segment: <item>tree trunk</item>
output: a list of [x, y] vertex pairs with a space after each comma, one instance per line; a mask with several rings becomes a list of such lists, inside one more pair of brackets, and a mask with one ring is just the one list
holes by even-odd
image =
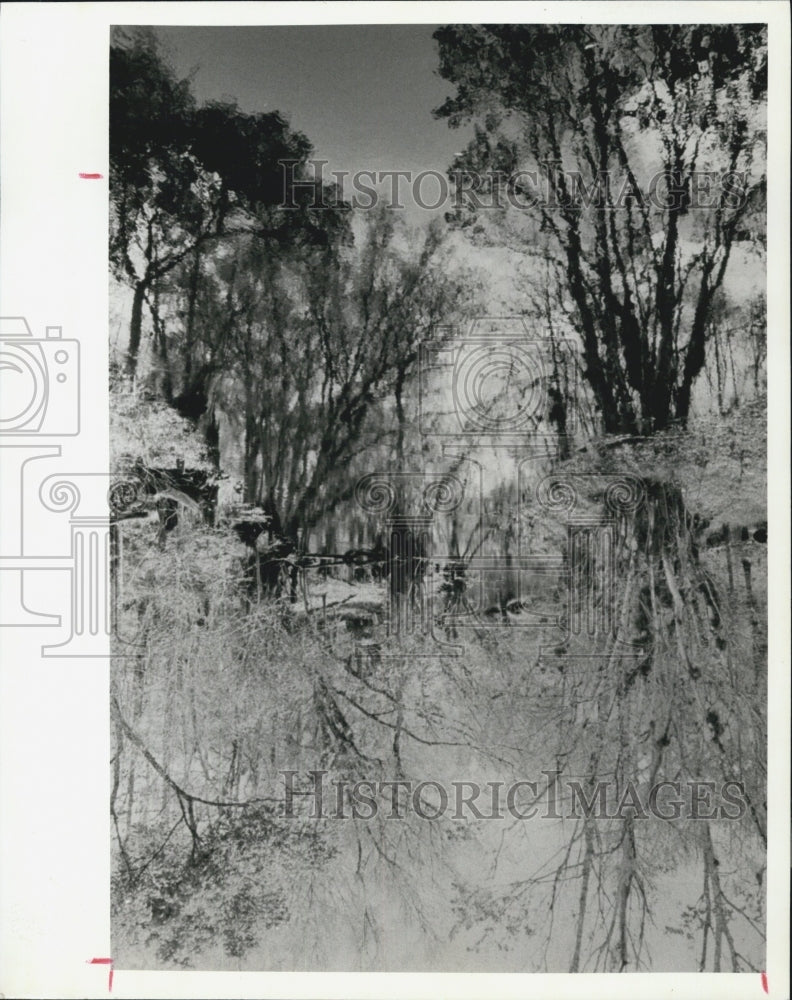
[[258, 478], [257, 461], [260, 445], [260, 440], [255, 420], [248, 415], [246, 422], [244, 448], [244, 487], [243, 498], [245, 503], [255, 503], [259, 502], [258, 491]]
[[133, 380], [136, 376], [138, 359], [142, 335], [142, 325], [143, 305], [149, 281], [145, 279], [137, 284], [134, 289], [126, 363], [127, 373]]
[[220, 467], [220, 453], [219, 426], [216, 418], [214, 414], [207, 411], [205, 418], [204, 436], [206, 444], [208, 456], [215, 469], [219, 471]]
[[403, 392], [406, 373], [405, 368], [401, 367], [398, 370], [394, 394], [397, 418], [397, 431], [396, 452], [397, 468], [401, 471], [404, 465], [404, 447], [406, 423], [403, 401]]
[[194, 342], [195, 317], [201, 267], [201, 254], [200, 249], [196, 248], [193, 259], [193, 265], [191, 269], [188, 293], [188, 310], [187, 315], [184, 360], [184, 374], [185, 384], [189, 384], [192, 376], [192, 366]]

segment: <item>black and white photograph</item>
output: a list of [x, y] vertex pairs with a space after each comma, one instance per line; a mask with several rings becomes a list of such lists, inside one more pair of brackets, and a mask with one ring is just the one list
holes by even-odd
[[118, 964], [153, 967], [402, 971], [758, 971], [763, 967], [766, 823], [766, 29], [761, 25], [425, 25], [114, 29], [110, 57], [111, 448], [118, 507], [114, 524], [117, 631], [113, 668], [113, 927]]
[[[24, 634], [61, 673], [89, 667], [100, 694], [92, 723], [103, 739], [89, 793], [108, 857], [93, 861], [86, 845], [69, 852], [79, 867], [99, 866], [110, 943], [80, 957], [106, 996], [134, 973], [700, 974], [674, 995], [784, 996], [785, 984], [768, 974], [779, 892], [788, 893], [788, 522], [788, 317], [788, 279], [772, 266], [788, 258], [788, 226], [768, 180], [774, 155], [789, 182], [788, 79], [778, 112], [771, 34], [788, 62], [789, 30], [764, 3], [727, 4], [652, 5], [488, 4], [480, 21], [460, 4], [396, 4], [388, 21], [370, 5], [254, 4], [260, 23], [227, 4], [135, 5], [106, 5], [103, 107], [107, 161], [80, 159], [73, 189], [104, 212], [108, 229], [85, 266], [102, 270], [104, 328], [90, 332], [2, 295], [2, 462], [13, 488], [0, 554], [7, 623]], [[107, 434], [110, 461], [56, 463], [93, 428]], [[57, 519], [66, 533], [58, 555], [42, 533]], [[47, 573], [63, 588], [58, 608], [44, 599]]]

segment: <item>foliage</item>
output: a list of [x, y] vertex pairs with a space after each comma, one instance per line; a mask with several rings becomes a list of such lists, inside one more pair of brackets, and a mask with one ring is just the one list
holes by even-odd
[[[409, 234], [387, 213], [353, 221], [345, 212], [278, 211], [278, 157], [306, 158], [310, 146], [277, 112], [245, 114], [230, 100], [199, 107], [145, 31], [113, 42], [113, 266], [135, 298], [126, 371], [112, 376], [114, 463], [219, 465], [219, 419], [241, 443], [245, 498], [289, 544], [272, 550], [295, 584], [290, 598], [251, 592], [245, 573], [252, 555], [224, 524], [213, 530], [184, 518], [166, 539], [143, 519], [120, 523], [113, 669], [113, 914], [117, 956], [166, 967], [358, 968], [620, 971], [662, 967], [739, 971], [763, 967], [766, 828], [766, 319], [761, 295], [738, 305], [725, 291], [725, 274], [745, 227], [761, 226], [765, 40], [757, 26], [533, 26], [441, 27], [440, 72], [457, 90], [438, 113], [453, 125], [474, 118], [476, 138], [454, 167], [502, 172], [548, 168], [548, 197], [522, 210], [463, 213], [454, 221], [467, 232], [521, 247], [532, 266], [523, 309], [547, 321], [552, 338], [579, 337], [588, 390], [574, 398], [553, 354], [554, 422], [564, 429], [567, 404], [598, 411], [517, 479], [518, 441], [481, 497], [483, 515], [467, 538], [469, 508], [435, 526], [454, 563], [444, 573], [412, 569], [400, 600], [433, 634], [400, 634], [387, 623], [387, 580], [360, 589], [298, 567], [294, 550], [350, 500], [360, 474], [376, 469], [461, 468], [471, 449], [444, 456], [417, 436], [413, 416], [419, 342], [447, 343], [449, 322], [468, 319], [478, 291], [472, 274], [452, 265], [439, 227]], [[326, 822], [313, 817], [309, 771], [325, 772], [331, 798], [349, 808], [347, 785], [355, 780], [539, 782], [536, 798], [569, 806], [561, 782], [636, 792], [633, 812], [522, 821], [378, 816]], [[582, 476], [580, 524], [604, 522], [606, 477], [632, 475], [642, 482], [642, 504], [608, 519], [610, 550], [573, 546], [568, 523], [518, 494], [547, 473]], [[665, 820], [639, 815], [657, 781], [740, 781], [746, 810], [735, 818]], [[511, 557], [516, 536], [560, 570], [487, 608], [473, 593], [469, 560], [476, 553]], [[747, 170], [749, 198], [736, 204], [725, 194], [692, 218], [697, 170]], [[652, 166], [663, 168], [677, 195], [663, 208], [649, 205], [636, 177]], [[606, 212], [581, 212], [571, 201], [609, 170], [616, 180]], [[147, 392], [136, 378], [144, 305], [151, 318], [152, 350]], [[707, 364], [714, 406], [693, 407], [692, 392]], [[569, 623], [608, 613], [615, 626], [592, 634]], [[297, 774], [293, 814], [284, 811], [283, 770]], [[442, 638], [462, 644], [458, 657], [437, 646]]]
[[150, 394], [136, 390], [124, 374], [116, 370], [111, 378], [110, 435], [112, 454], [111, 464], [115, 472], [122, 472], [125, 465], [130, 466], [139, 458], [146, 467], [174, 467], [181, 459], [187, 468], [211, 469], [204, 442], [197, 436], [193, 425], [162, 400]]
[[[559, 293], [551, 308], [580, 331], [585, 375], [594, 395], [602, 429], [607, 433], [651, 433], [688, 419], [693, 385], [704, 367], [709, 319], [740, 229], [762, 204], [766, 42], [764, 30], [756, 26], [490, 26], [450, 26], [437, 30], [441, 75], [456, 85], [457, 93], [435, 112], [454, 126], [472, 120], [477, 124], [476, 137], [453, 165], [453, 171], [501, 178], [491, 183], [519, 197], [520, 241], [530, 246], [536, 259], [548, 264]], [[525, 216], [537, 222], [526, 230]], [[525, 180], [533, 175], [533, 191]]]
[[352, 494], [355, 457], [370, 455], [383, 440], [397, 440], [386, 416], [387, 397], [399, 397], [415, 373], [420, 341], [435, 336], [469, 307], [473, 286], [467, 274], [450, 275], [437, 231], [414, 237], [407, 252], [392, 214], [370, 219], [359, 245], [340, 255], [331, 248], [304, 251], [296, 260], [274, 261], [256, 245], [244, 248], [228, 265], [216, 287], [217, 311], [224, 309], [227, 319], [226, 363], [217, 390], [218, 405], [232, 417], [245, 443], [246, 499], [253, 501], [263, 498], [268, 508], [276, 510], [285, 535], [296, 538]]
[[[251, 233], [286, 246], [294, 240], [325, 243], [344, 236], [344, 218], [334, 211], [319, 212], [308, 218], [309, 192], [301, 185], [294, 198], [295, 211], [274, 211], [289, 189], [278, 161], [291, 160], [298, 168], [304, 165], [311, 149], [305, 137], [292, 131], [279, 113], [243, 114], [233, 102], [216, 102], [197, 108], [188, 79], [179, 81], [160, 51], [155, 34], [148, 28], [116, 33], [111, 50], [110, 156], [111, 162], [111, 216], [110, 259], [114, 274], [134, 290], [127, 359], [128, 374], [135, 375], [141, 340], [144, 302], [149, 306], [158, 335], [158, 290], [161, 282], [189, 260], [198, 268], [201, 252], [214, 250], [236, 232]], [[190, 351], [197, 349], [189, 321], [185, 332]], [[301, 169], [294, 169], [288, 176], [299, 181]], [[194, 389], [188, 374], [185, 390]]]
[[[248, 609], [238, 584], [237, 554], [224, 532], [197, 529], [170, 540], [168, 552], [154, 551], [145, 526], [134, 526], [125, 543], [124, 638], [140, 644], [132, 659], [115, 661], [113, 688], [125, 726], [116, 724], [113, 807], [116, 829], [114, 918], [121, 949], [152, 954], [157, 964], [242, 961], [245, 967], [321, 968], [324, 959], [289, 950], [297, 940], [335, 942], [334, 948], [359, 949], [376, 968], [381, 948], [389, 952], [397, 899], [399, 933], [423, 927], [451, 962], [470, 949], [484, 962], [515, 970], [569, 967], [573, 954], [580, 970], [649, 966], [665, 935], [687, 926], [692, 950], [710, 935], [739, 968], [757, 967], [762, 913], [754, 878], [762, 876], [764, 737], [756, 693], [764, 682], [760, 641], [740, 576], [729, 582], [725, 547], [701, 548], [701, 561], [684, 574], [665, 563], [666, 545], [629, 544], [649, 523], [643, 516], [621, 537], [618, 601], [632, 640], [644, 629], [642, 658], [624, 658], [613, 648], [608, 663], [549, 654], [541, 635], [519, 629], [465, 628], [462, 658], [443, 659], [428, 639], [387, 638], [383, 626], [374, 626], [375, 652], [361, 658], [353, 632], [286, 602], [262, 602]], [[751, 807], [739, 822], [712, 821], [710, 850], [702, 822], [610, 819], [482, 823], [416, 819], [319, 823], [309, 818], [310, 794], [292, 819], [283, 816], [282, 768], [294, 768], [301, 787], [313, 767], [327, 770], [328, 795], [333, 780], [413, 778], [525, 780], [549, 768], [582, 782], [637, 783], [643, 800], [653, 781], [717, 778], [743, 780]], [[571, 469], [588, 474], [651, 467], [664, 448], [658, 441], [654, 453], [582, 455]], [[647, 507], [659, 533], [689, 532], [690, 525], [666, 483], [662, 502]], [[709, 580], [721, 620], [690, 614], [693, 590]], [[676, 889], [679, 870], [703, 873], [705, 895]], [[761, 570], [760, 546], [750, 542], [733, 546], [733, 559], [748, 558]], [[351, 938], [324, 923], [318, 914], [345, 914]], [[692, 593], [682, 608], [671, 599], [676, 579]], [[753, 594], [759, 616], [767, 601], [761, 572]], [[544, 595], [542, 605], [560, 611], [567, 595]], [[469, 864], [473, 855], [499, 858], [495, 869]], [[622, 919], [617, 890], [630, 874]], [[685, 906], [698, 913], [698, 924], [685, 924]], [[458, 893], [454, 913], [439, 904], [454, 897]], [[733, 950], [723, 935], [730, 921]], [[578, 946], [567, 934], [580, 926]], [[651, 931], [650, 915], [663, 924]]]

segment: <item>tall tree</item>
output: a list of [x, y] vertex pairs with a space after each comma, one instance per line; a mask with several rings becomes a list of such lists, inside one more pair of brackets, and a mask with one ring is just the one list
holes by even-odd
[[295, 541], [355, 490], [350, 467], [365, 449], [397, 437], [386, 414], [387, 402], [414, 374], [420, 342], [463, 313], [472, 293], [472, 282], [447, 274], [439, 231], [431, 227], [417, 249], [400, 238], [394, 217], [387, 213], [370, 218], [358, 246], [304, 246], [290, 255], [269, 254], [261, 240], [251, 240], [223, 265], [224, 284], [218, 287], [227, 319], [233, 319], [226, 369], [219, 389], [226, 412], [237, 413], [244, 426], [246, 499], [263, 502], [277, 513], [285, 533]]
[[198, 241], [208, 238], [215, 230], [215, 185], [188, 151], [194, 103], [189, 80], [179, 80], [162, 56], [152, 29], [139, 29], [134, 33], [116, 32], [110, 55], [110, 176], [111, 210], [110, 259], [114, 275], [134, 290], [126, 362], [130, 376], [136, 373], [142, 335], [144, 306], [158, 280], [173, 270], [193, 249]]
[[[495, 196], [520, 205], [519, 213], [537, 221], [526, 233], [538, 254], [551, 262], [570, 305], [571, 320], [580, 333], [585, 375], [606, 433], [651, 433], [688, 420], [693, 386], [703, 367], [711, 313], [726, 272], [734, 242], [747, 214], [761, 208], [763, 189], [764, 100], [766, 89], [766, 30], [757, 25], [449, 26], [436, 30], [442, 76], [456, 85], [456, 93], [435, 112], [453, 127], [473, 120], [477, 135], [453, 166], [455, 172], [494, 176]], [[485, 198], [476, 193], [466, 208], [483, 217]]]
[[[662, 431], [688, 423], [694, 386], [704, 366], [708, 341], [715, 335], [728, 263], [750, 215], [763, 227], [766, 36], [761, 26], [591, 26], [450, 26], [437, 30], [441, 73], [457, 90], [436, 113], [454, 126], [473, 120], [476, 136], [453, 165], [469, 195], [457, 221], [488, 238], [513, 240], [536, 270], [548, 317], [579, 340], [584, 376], [597, 411], [590, 432], [629, 436], [573, 459], [587, 475], [633, 471], [642, 479], [643, 501], [623, 523], [610, 610], [619, 631], [593, 650], [606, 654], [596, 670], [585, 657], [560, 663], [566, 694], [554, 752], [545, 739], [543, 749], [583, 777], [587, 793], [610, 782], [623, 789], [644, 768], [651, 787], [660, 777], [737, 776], [746, 789], [747, 815], [739, 830], [745, 852], [760, 857], [766, 844], [763, 753], [745, 749], [765, 746], [763, 671], [742, 642], [743, 615], [732, 603], [717, 565], [700, 550], [702, 517], [689, 512], [679, 466], [691, 437], [680, 433], [672, 443]], [[558, 905], [557, 886], [579, 878], [569, 970], [639, 968], [643, 958], [648, 876], [662, 841], [629, 811], [606, 825], [586, 814], [561, 851], [559, 867], [550, 879], [544, 870], [532, 887], [553, 883], [549, 924]], [[701, 968], [721, 969], [722, 950], [734, 971], [747, 967], [728, 929], [741, 913], [720, 881], [711, 824], [680, 832], [677, 848], [699, 858], [705, 882]], [[591, 712], [581, 724], [581, 708], [569, 708], [570, 693], [585, 689]], [[525, 881], [500, 904], [523, 905]], [[595, 558], [575, 571], [594, 575], [602, 569]], [[639, 654], [625, 648], [637, 635], [645, 645]], [[716, 943], [711, 960], [706, 949], [711, 934]]]
[[[179, 79], [165, 58], [151, 29], [140, 29], [132, 34], [118, 33], [111, 48], [110, 154], [111, 166], [111, 264], [116, 277], [134, 289], [126, 368], [134, 376], [140, 349], [145, 304], [152, 310], [155, 328], [158, 321], [156, 297], [166, 279], [180, 271], [177, 283], [187, 289], [187, 305], [183, 320], [181, 388], [173, 388], [174, 401], [188, 417], [205, 410], [207, 373], [204, 366], [191, 364], [203, 352], [195, 340], [195, 311], [198, 288], [205, 272], [204, 259], [208, 251], [231, 238], [252, 233], [277, 249], [292, 242], [326, 243], [331, 238], [343, 239], [345, 224], [343, 211], [309, 211], [316, 199], [301, 177], [311, 147], [304, 135], [293, 131], [278, 112], [243, 114], [233, 101], [212, 102], [197, 108], [189, 79]], [[297, 206], [297, 211], [284, 211], [282, 202]], [[285, 159], [294, 165], [287, 171], [280, 165]], [[160, 355], [166, 341], [159, 337]]]

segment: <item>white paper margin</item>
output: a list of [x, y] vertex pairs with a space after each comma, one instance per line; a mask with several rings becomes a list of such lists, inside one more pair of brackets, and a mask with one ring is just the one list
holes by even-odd
[[[555, 3], [81, 3], [3, 4], [0, 20], [0, 197], [0, 315], [25, 315], [35, 337], [43, 337], [46, 325], [62, 326], [64, 337], [80, 339], [82, 354], [82, 430], [78, 438], [60, 438], [61, 456], [47, 467], [54, 472], [98, 472], [108, 468], [107, 376], [108, 58], [110, 24], [240, 24], [519, 22], [767, 22], [770, 26], [768, 231], [769, 419], [769, 629], [770, 717], [767, 983], [770, 997], [788, 998], [790, 650], [789, 629], [789, 152], [789, 7], [780, 2]], [[112, 956], [109, 920], [109, 745], [108, 660], [52, 659], [40, 656], [44, 630], [16, 628], [0, 632], [0, 835], [3, 839], [0, 866], [0, 992], [14, 997], [108, 997], [108, 967], [88, 961]], [[765, 996], [759, 974], [501, 975], [482, 974], [148, 973], [114, 970], [112, 997], [590, 997], [759, 998]], [[53, 586], [52, 608], [64, 608], [63, 578]], [[0, 471], [1, 490], [18, 488]], [[102, 173], [101, 180], [80, 179], [80, 172]]]

